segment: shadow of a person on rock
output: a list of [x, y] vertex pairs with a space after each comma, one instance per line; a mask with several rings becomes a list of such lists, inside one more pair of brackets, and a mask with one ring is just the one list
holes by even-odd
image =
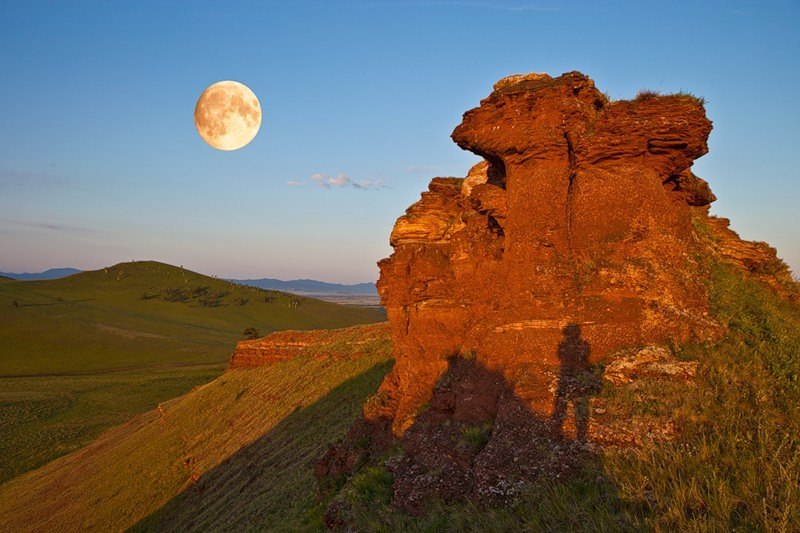
[[599, 379], [592, 371], [589, 364], [590, 346], [589, 342], [581, 338], [581, 329], [579, 324], [570, 323], [562, 330], [563, 338], [559, 344], [557, 354], [560, 364], [557, 389], [555, 395], [555, 404], [551, 420], [557, 435], [563, 437], [564, 425], [570, 401], [573, 406], [573, 413], [575, 422], [576, 438], [579, 442], [586, 442], [590, 415], [589, 397], [596, 395], [600, 387]]

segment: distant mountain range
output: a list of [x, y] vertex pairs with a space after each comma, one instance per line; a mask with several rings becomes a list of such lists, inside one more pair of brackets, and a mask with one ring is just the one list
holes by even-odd
[[43, 272], [35, 273], [12, 273], [0, 272], [0, 276], [16, 280], [50, 280], [62, 278], [71, 275], [76, 274], [82, 271], [74, 268], [54, 268]]
[[[300, 279], [287, 281], [269, 278], [260, 278], [258, 279], [228, 279], [227, 281], [269, 290], [275, 290], [293, 293], [315, 293], [372, 296], [377, 294], [375, 283], [345, 284], [330, 283], [308, 279]], [[83, 271], [73, 268], [54, 268], [43, 272], [35, 273], [12, 273], [0, 272], [0, 277], [5, 277], [16, 280], [50, 280], [62, 278]]]
[[247, 285], [270, 290], [276, 290], [293, 293], [324, 293], [362, 295], [377, 295], [377, 290], [374, 283], [364, 283], [348, 285], [342, 284], [330, 283], [307, 279], [292, 280], [286, 281], [268, 278], [262, 278], [260, 279], [248, 279], [244, 280], [230, 279], [229, 281], [240, 284]]

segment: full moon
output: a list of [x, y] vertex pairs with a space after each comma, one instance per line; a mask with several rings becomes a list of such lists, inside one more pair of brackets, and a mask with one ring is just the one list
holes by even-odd
[[211, 146], [218, 149], [228, 151], [239, 149], [250, 143], [259, 131], [262, 115], [260, 104], [254, 93], [244, 84], [234, 81], [220, 81], [208, 87], [201, 95], [197, 102], [194, 115], [196, 128], [203, 140]]

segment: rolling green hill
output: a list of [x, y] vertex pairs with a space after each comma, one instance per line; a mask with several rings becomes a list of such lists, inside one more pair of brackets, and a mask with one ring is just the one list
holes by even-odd
[[78, 448], [105, 430], [219, 375], [245, 328], [255, 328], [263, 335], [282, 329], [324, 329], [383, 320], [381, 311], [333, 304], [283, 293], [242, 286], [157, 262], [134, 262], [48, 281], [2, 281], [0, 290], [0, 482]]
[[122, 263], [106, 269], [81, 273], [57, 280], [4, 283], [0, 292], [0, 377], [138, 368], [154, 366], [224, 362], [245, 328], [256, 327], [262, 335], [282, 329], [314, 329], [340, 327], [383, 320], [381, 313], [354, 307], [346, 307], [293, 295], [238, 285], [157, 262]]
[[345, 434], [368, 396], [374, 392], [390, 366], [391, 344], [386, 335], [362, 344], [358, 358], [334, 352], [341, 338], [357, 336], [364, 325], [340, 332], [328, 341], [330, 349], [318, 346], [294, 359], [266, 367], [230, 371], [215, 380], [105, 433], [89, 446], [0, 486], [0, 531], [37, 531], [120, 530], [136, 526], [163, 530], [212, 529], [239, 529], [293, 524], [302, 530], [319, 523], [313, 512], [316, 491], [312, 464], [330, 445]]

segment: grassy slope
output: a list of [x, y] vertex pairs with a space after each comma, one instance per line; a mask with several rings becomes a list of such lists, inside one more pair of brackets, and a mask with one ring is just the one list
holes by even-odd
[[189, 527], [238, 529], [241, 525], [266, 526], [291, 523], [303, 528], [309, 526], [307, 513], [314, 505], [313, 463], [329, 445], [345, 433], [368, 396], [374, 392], [389, 367], [390, 345], [386, 339], [372, 342], [359, 359], [334, 359], [308, 355], [269, 367], [228, 372], [212, 382], [108, 432], [87, 447], [0, 486], [0, 530], [120, 530], [144, 521], [138, 527], [183, 530]]
[[[311, 329], [348, 326], [383, 319], [381, 312], [337, 305], [277, 292], [243, 287], [164, 264], [152, 262], [136, 262], [48, 281], [3, 281], [0, 285], [0, 483], [82, 446], [103, 431], [219, 375], [245, 327], [256, 327], [263, 335], [279, 329]], [[177, 289], [183, 289], [187, 301], [167, 301], [164, 296]], [[200, 287], [206, 287], [209, 306], [202, 305], [202, 295], [192, 296]], [[213, 296], [228, 292], [215, 303]]]
[[[341, 327], [382, 320], [380, 313], [355, 307], [344, 307], [316, 300], [238, 285], [156, 262], [136, 262], [79, 274], [51, 281], [9, 282], [0, 285], [0, 376], [81, 372], [158, 365], [217, 363], [224, 361], [245, 328], [256, 327], [264, 335], [277, 330]], [[201, 304], [202, 296], [192, 297], [192, 293], [204, 286], [210, 295], [226, 293], [218, 306], [210, 307]], [[165, 296], [170, 289], [185, 289], [187, 301], [166, 301]], [[155, 297], [143, 300], [145, 293]]]
[[83, 446], [104, 431], [154, 407], [159, 401], [181, 395], [193, 387], [212, 380], [221, 374], [221, 368], [211, 367], [127, 371], [96, 375], [12, 379], [0, 380], [0, 482], [5, 481]]
[[727, 267], [718, 266], [713, 269], [712, 308], [717, 319], [729, 325], [729, 332], [722, 341], [710, 346], [685, 346], [682, 355], [700, 362], [701, 373], [697, 392], [685, 398], [683, 407], [689, 418], [682, 437], [677, 442], [630, 457], [610, 457], [608, 470], [633, 508], [643, 510], [633, 515], [639, 522], [664, 530], [731, 530], [800, 531], [800, 420], [797, 407], [800, 403], [800, 308], [781, 300], [755, 282], [744, 279]]

